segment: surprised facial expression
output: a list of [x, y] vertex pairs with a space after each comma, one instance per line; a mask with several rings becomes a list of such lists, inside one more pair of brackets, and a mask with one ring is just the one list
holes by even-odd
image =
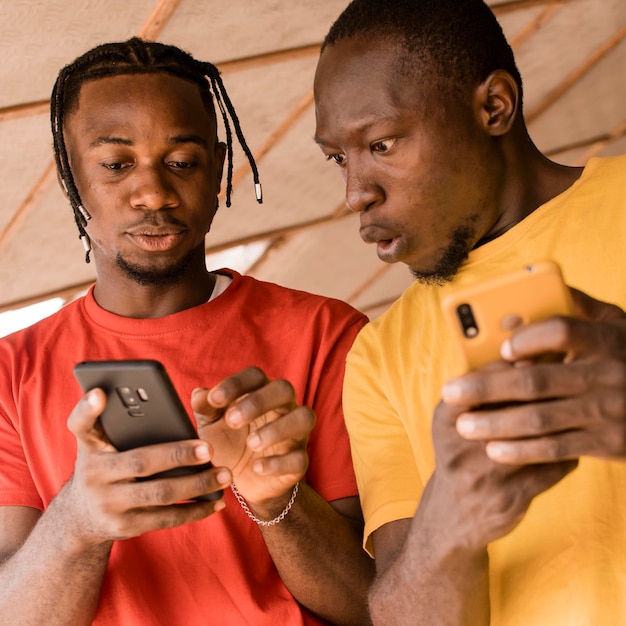
[[471, 104], [437, 88], [426, 72], [400, 72], [399, 55], [406, 54], [398, 44], [357, 37], [338, 41], [322, 53], [315, 76], [316, 140], [327, 159], [338, 166], [346, 185], [346, 204], [360, 215], [360, 235], [365, 242], [375, 244], [379, 258], [386, 262], [405, 262], [416, 277], [427, 282], [441, 282], [452, 278], [471, 249], [496, 220], [496, 186], [489, 140], [476, 120]]

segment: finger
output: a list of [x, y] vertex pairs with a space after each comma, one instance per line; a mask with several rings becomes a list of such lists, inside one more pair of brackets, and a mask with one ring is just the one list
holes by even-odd
[[250, 434], [247, 440], [248, 447], [253, 451], [270, 455], [275, 454], [284, 454], [297, 447], [304, 448], [316, 421], [315, 413], [308, 407], [300, 406], [280, 418], [261, 427]]
[[[225, 503], [223, 498], [212, 502], [204, 501], [190, 501], [170, 505], [158, 506], [137, 507], [125, 510], [123, 515], [117, 514], [114, 510], [108, 511], [106, 528], [108, 538], [114, 540], [122, 540], [137, 536], [152, 530], [176, 527], [185, 524], [203, 519], [212, 514], [225, 508]], [[131, 492], [126, 495], [132, 503], [135, 493]]]
[[295, 390], [287, 380], [279, 379], [270, 382], [238, 399], [236, 403], [228, 408], [225, 413], [225, 419], [231, 428], [239, 428], [252, 422], [259, 417], [271, 411], [275, 411], [279, 414], [284, 414], [296, 408]]
[[309, 459], [306, 450], [302, 449], [296, 449], [287, 454], [276, 456], [263, 457], [255, 460], [252, 469], [256, 474], [276, 478], [287, 488], [304, 477], [308, 468]]
[[599, 388], [612, 389], [623, 389], [626, 385], [626, 365], [621, 361], [608, 361], [592, 362], [577, 361], [567, 364], [529, 364], [523, 367], [506, 369], [495, 372], [473, 372], [448, 382], [444, 386], [442, 393], [445, 402], [453, 405], [475, 407], [488, 404], [522, 402], [579, 396]]
[[204, 425], [218, 421], [223, 416], [224, 412], [223, 408], [212, 405], [209, 400], [209, 390], [204, 388], [195, 388], [191, 394], [191, 405], [199, 428]]
[[212, 451], [206, 442], [199, 440], [188, 440], [144, 446], [118, 453], [109, 460], [110, 481], [130, 480], [152, 476], [161, 472], [187, 467], [199, 466], [210, 462]]
[[120, 493], [137, 507], [143, 508], [167, 506], [185, 501], [190, 501], [205, 496], [213, 494], [215, 500], [220, 499], [216, 493], [226, 488], [233, 480], [231, 472], [226, 468], [216, 468], [210, 467], [201, 471], [192, 471], [188, 473], [175, 476], [163, 477], [157, 477], [142, 481], [129, 482], [122, 486]]
[[461, 414], [456, 422], [457, 432], [464, 438], [470, 440], [516, 439], [534, 437], [578, 429], [609, 432], [616, 429], [625, 430], [624, 419], [626, 412], [626, 399], [620, 390], [603, 389], [579, 398], [568, 398], [546, 402], [537, 402], [514, 405], [493, 410], [479, 410]]
[[539, 464], [578, 459], [589, 447], [589, 441], [584, 432], [575, 430], [544, 437], [511, 441], [491, 441], [486, 444], [486, 453], [489, 458], [498, 463], [518, 465]]
[[456, 424], [457, 431], [463, 438], [471, 440], [516, 439], [544, 435], [584, 426], [588, 421], [588, 415], [580, 410], [577, 401], [567, 400], [538, 402], [512, 405], [491, 410], [478, 410], [460, 414]]
[[626, 355], [626, 323], [614, 321], [610, 323], [591, 322], [562, 317], [554, 317], [547, 320], [525, 326], [502, 343], [501, 356], [511, 362], [552, 353], [566, 355], [566, 361], [588, 357], [611, 354]]
[[68, 418], [67, 423], [68, 428], [76, 437], [78, 446], [85, 447], [89, 447], [100, 450], [104, 447], [110, 447], [99, 425], [98, 419], [106, 405], [106, 395], [102, 389], [94, 388], [86, 393], [75, 406]]
[[262, 370], [256, 367], [249, 367], [223, 380], [211, 389], [208, 393], [207, 400], [214, 407], [225, 407], [232, 403], [242, 396], [258, 389], [268, 383], [268, 378]]

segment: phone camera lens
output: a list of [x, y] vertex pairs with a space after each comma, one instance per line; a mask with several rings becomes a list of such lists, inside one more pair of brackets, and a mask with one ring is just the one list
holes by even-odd
[[477, 336], [479, 332], [479, 329], [474, 316], [471, 306], [467, 303], [463, 303], [458, 306], [456, 310], [457, 316], [461, 325], [462, 331], [465, 336], [469, 338], [473, 338]]

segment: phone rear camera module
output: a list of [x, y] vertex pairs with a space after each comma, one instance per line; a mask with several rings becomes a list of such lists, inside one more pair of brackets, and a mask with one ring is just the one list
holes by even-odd
[[463, 303], [458, 306], [456, 310], [457, 317], [460, 323], [463, 334], [469, 338], [473, 338], [477, 336], [479, 332], [479, 329], [474, 316], [471, 306], [467, 303]]
[[132, 409], [136, 409], [140, 408], [140, 402], [139, 397], [131, 388], [127, 387], [117, 387], [116, 390], [122, 402], [127, 408]]

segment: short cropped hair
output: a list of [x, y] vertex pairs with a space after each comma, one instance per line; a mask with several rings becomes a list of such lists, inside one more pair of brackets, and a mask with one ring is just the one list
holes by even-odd
[[491, 72], [500, 69], [507, 71], [517, 83], [522, 95], [522, 80], [511, 49], [496, 18], [488, 6], [481, 0], [353, 0], [341, 14], [331, 27], [322, 45], [322, 50], [346, 38], [364, 37], [399, 43], [405, 53], [399, 60], [404, 71], [413, 71], [419, 75], [427, 74], [434, 77], [439, 87], [466, 94], [488, 77]]

